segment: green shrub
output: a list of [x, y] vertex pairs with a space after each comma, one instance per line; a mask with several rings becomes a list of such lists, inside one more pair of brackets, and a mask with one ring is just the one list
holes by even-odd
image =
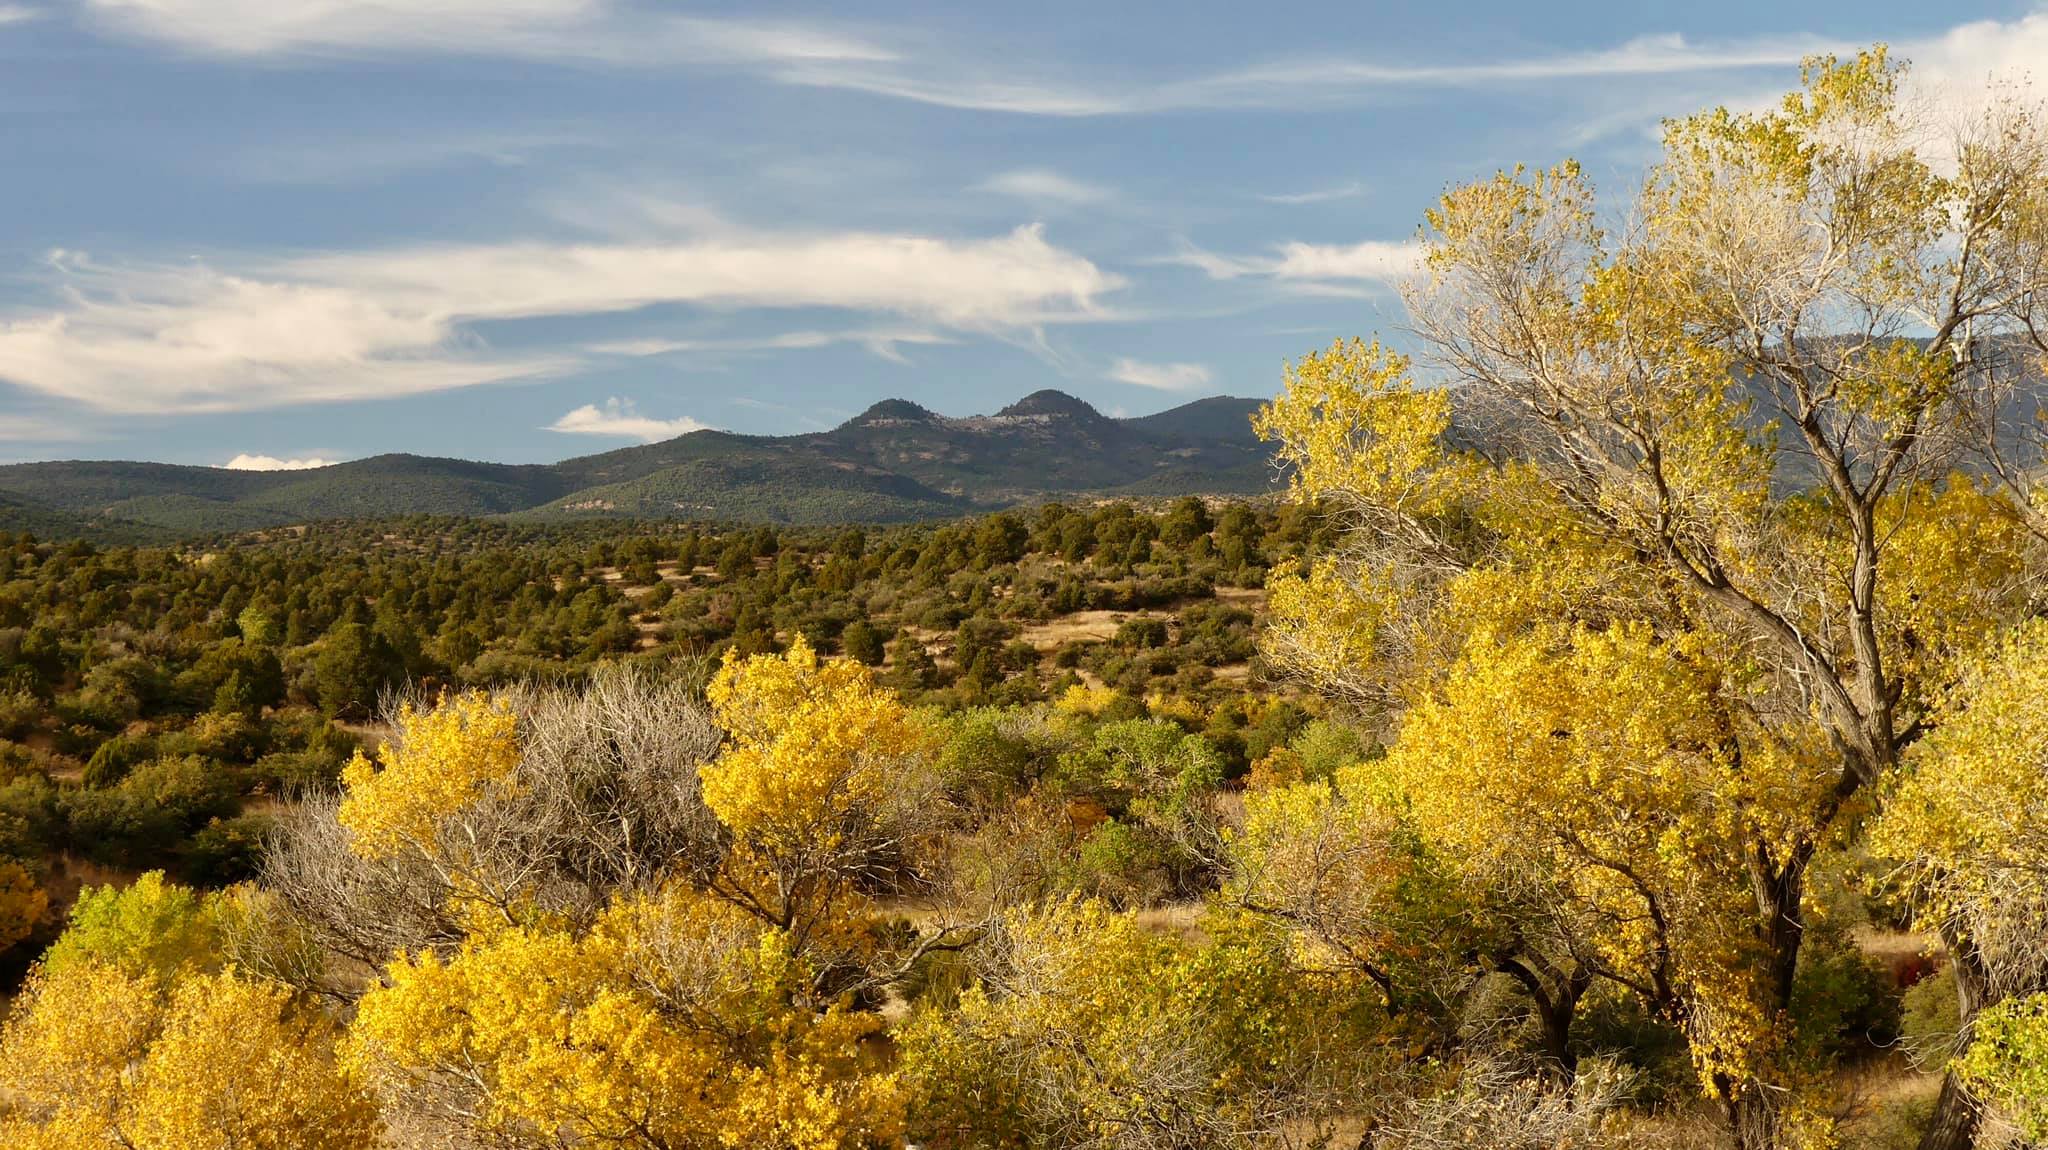
[[1903, 993], [1901, 1035], [1906, 1048], [1916, 1065], [1929, 1072], [1943, 1071], [1955, 1053], [1956, 1042], [1960, 1029], [1960, 1007], [1953, 977], [1944, 971], [1921, 979]]
[[125, 779], [133, 768], [156, 757], [157, 741], [147, 734], [131, 735], [123, 734], [106, 740], [95, 749], [83, 772], [83, 783], [89, 787], [111, 787]]
[[1884, 969], [1845, 940], [1819, 935], [1810, 938], [1802, 950], [1793, 989], [1793, 1013], [1798, 1021], [1796, 1041], [1806, 1057], [1817, 1063], [1824, 1063], [1844, 1054], [1891, 1046], [1899, 1036], [1900, 1002]]

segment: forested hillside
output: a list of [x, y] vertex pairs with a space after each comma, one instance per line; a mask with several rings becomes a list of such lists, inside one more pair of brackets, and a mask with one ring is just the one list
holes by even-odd
[[832, 431], [779, 438], [700, 430], [669, 441], [540, 466], [385, 455], [304, 471], [260, 472], [128, 462], [53, 462], [0, 466], [0, 529], [81, 536], [112, 542], [248, 531], [320, 520], [415, 515], [518, 516], [539, 521], [609, 517], [817, 524], [924, 522], [1080, 493], [1106, 497], [1259, 494], [1275, 486], [1269, 458], [1249, 429], [1256, 401], [1218, 397], [1134, 420], [1109, 419], [1074, 397], [1042, 390], [992, 416], [952, 420], [903, 401], [885, 401]]

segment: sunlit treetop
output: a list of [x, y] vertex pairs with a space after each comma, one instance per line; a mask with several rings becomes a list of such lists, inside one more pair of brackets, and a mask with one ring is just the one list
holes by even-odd
[[342, 772], [346, 793], [339, 810], [340, 821], [354, 836], [354, 849], [368, 857], [387, 856], [409, 847], [431, 852], [436, 847], [440, 823], [494, 788], [510, 784], [521, 760], [516, 718], [509, 706], [479, 691], [441, 699], [432, 709], [421, 711], [408, 704], [398, 714], [399, 739], [379, 746], [374, 763], [358, 751]]
[[896, 762], [918, 748], [921, 736], [896, 695], [876, 683], [873, 670], [850, 660], [821, 660], [799, 635], [785, 654], [743, 658], [730, 653], [707, 693], [716, 717], [731, 743], [717, 759], [700, 768], [705, 803], [734, 835], [766, 844], [793, 845], [810, 838], [830, 839], [841, 832], [840, 823], [884, 800]]

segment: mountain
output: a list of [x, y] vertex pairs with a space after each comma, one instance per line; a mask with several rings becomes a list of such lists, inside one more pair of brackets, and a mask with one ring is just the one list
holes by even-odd
[[258, 472], [122, 461], [71, 461], [0, 466], [0, 529], [138, 541], [180, 534], [252, 530], [317, 519], [435, 514], [554, 520], [599, 517], [679, 518], [797, 523], [896, 522], [943, 518], [1057, 497], [1261, 493], [1273, 485], [1268, 453], [1249, 429], [1260, 400], [1216, 397], [1140, 418], [1111, 418], [1072, 395], [1045, 389], [987, 416], [950, 418], [903, 399], [884, 400], [830, 431], [791, 436], [750, 436], [707, 430], [660, 442], [541, 465], [514, 465], [392, 454], [311, 470]]

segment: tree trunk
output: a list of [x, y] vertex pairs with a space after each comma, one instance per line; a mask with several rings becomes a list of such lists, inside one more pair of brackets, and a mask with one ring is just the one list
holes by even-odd
[[1568, 1085], [1575, 1081], [1578, 1059], [1570, 1041], [1578, 1003], [1593, 981], [1591, 969], [1576, 961], [1567, 973], [1536, 954], [1514, 955], [1496, 955], [1495, 969], [1516, 978], [1531, 995], [1543, 1034], [1544, 1054], [1554, 1065], [1562, 1081]]
[[[1782, 865], [1774, 865], [1762, 847], [1757, 847], [1752, 860], [1752, 874], [1760, 919], [1757, 925], [1758, 939], [1767, 955], [1769, 996], [1765, 1006], [1776, 1014], [1790, 1007], [1805, 926], [1801, 906], [1805, 872], [1811, 851], [1804, 847], [1795, 849]], [[1758, 1080], [1742, 1081], [1724, 1078], [1717, 1082], [1727, 1125], [1736, 1150], [1776, 1150], [1780, 1145], [1780, 1096], [1770, 1083]]]
[[[1982, 1115], [1980, 1104], [1959, 1081], [1952, 1070], [1945, 1074], [1935, 1111], [1918, 1144], [1918, 1150], [1969, 1150], [1973, 1147]], [[1959, 1040], [1968, 1033], [1976, 1015], [1985, 1005], [1990, 989], [1982, 955], [1967, 937], [1954, 930], [1942, 929], [1941, 935], [1949, 960], [1948, 967], [1954, 979], [1958, 1002]]]
[[1735, 1150], [1777, 1150], [1779, 1131], [1779, 1114], [1776, 1101], [1761, 1083], [1749, 1083], [1741, 1094], [1724, 1100], [1724, 1108]]
[[1945, 1075], [1934, 1113], [1918, 1144], [1918, 1150], [1972, 1150], [1981, 1117], [1981, 1109], [1978, 1103], [1960, 1083], [1951, 1071]]

